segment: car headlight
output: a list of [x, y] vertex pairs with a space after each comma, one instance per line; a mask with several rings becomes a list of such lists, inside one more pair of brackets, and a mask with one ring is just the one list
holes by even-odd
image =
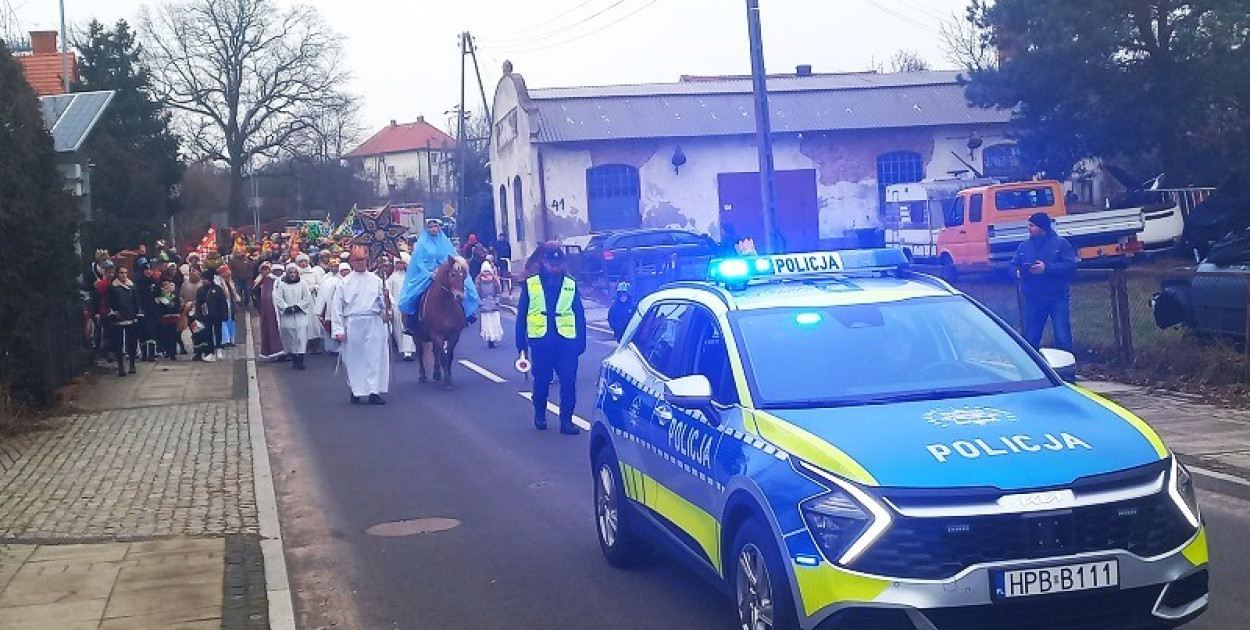
[[1169, 487], [1169, 494], [1187, 520], [1196, 530], [1200, 525], [1200, 511], [1191, 473], [1173, 455]]
[[890, 512], [876, 499], [856, 486], [805, 462], [799, 462], [804, 469], [833, 484], [834, 488], [801, 504], [801, 512], [815, 540], [828, 559], [841, 565], [849, 565], [874, 543], [888, 528], [892, 520]]

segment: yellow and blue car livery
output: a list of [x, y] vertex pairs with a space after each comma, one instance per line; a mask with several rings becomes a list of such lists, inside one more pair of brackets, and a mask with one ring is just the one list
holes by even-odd
[[[1045, 359], [991, 313], [941, 280], [909, 272], [896, 251], [871, 250], [714, 260], [710, 282], [672, 284], [644, 299], [620, 346], [604, 361], [599, 380], [591, 443], [599, 543], [614, 565], [632, 564], [645, 546], [666, 547], [734, 595], [742, 627], [836, 629], [1167, 628], [1192, 620], [1208, 606], [1207, 542], [1191, 478], [1152, 429], [1128, 411], [1062, 380]], [[926, 328], [935, 327], [902, 358], [923, 359], [926, 338], [947, 353], [965, 343], [966, 355], [914, 367], [890, 367], [890, 339]], [[917, 372], [918, 388], [791, 400], [777, 394], [837, 391], [845, 383], [901, 382], [890, 373]], [[961, 387], [927, 388], [948, 381]]]

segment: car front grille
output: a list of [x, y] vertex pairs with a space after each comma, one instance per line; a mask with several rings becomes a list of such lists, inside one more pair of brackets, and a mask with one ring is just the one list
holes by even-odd
[[1161, 492], [1146, 497], [1107, 504], [1036, 513], [961, 517], [917, 517], [897, 516], [886, 533], [848, 568], [880, 576], [917, 579], [947, 579], [973, 565], [1014, 560], [1025, 560], [1112, 550], [1124, 550], [1143, 557], [1155, 556], [1177, 548], [1193, 535], [1193, 530], [1166, 493]]

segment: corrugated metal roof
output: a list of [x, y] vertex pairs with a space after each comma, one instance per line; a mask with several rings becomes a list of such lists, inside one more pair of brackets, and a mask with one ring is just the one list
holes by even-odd
[[[528, 93], [533, 100], [556, 98], [592, 98], [616, 96], [641, 96], [752, 93], [752, 83], [749, 77], [689, 77], [679, 82], [543, 88], [531, 88]], [[958, 71], [925, 71], [902, 73], [878, 73], [872, 72], [829, 74], [820, 74], [808, 76], [786, 75], [768, 77], [768, 87], [770, 93], [806, 91], [865, 89], [906, 86], [955, 84], [962, 72]]]
[[56, 152], [74, 152], [79, 150], [111, 101], [115, 91], [94, 91], [39, 97], [45, 125], [52, 135]]
[[[538, 110], [538, 142], [547, 143], [636, 138], [747, 135], [755, 132], [754, 107], [749, 80], [728, 80], [603, 87], [530, 90], [530, 96]], [[955, 72], [924, 72], [881, 75], [861, 74], [769, 79], [772, 131], [783, 133], [1009, 123], [1012, 112], [968, 106]]]

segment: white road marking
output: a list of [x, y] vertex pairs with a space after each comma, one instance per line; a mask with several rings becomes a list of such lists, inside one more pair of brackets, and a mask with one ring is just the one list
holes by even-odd
[[593, 324], [587, 324], [587, 328], [606, 334], [610, 335], [614, 335], [614, 332], [609, 328], [604, 327]]
[[508, 381], [483, 367], [476, 364], [468, 360], [462, 359], [458, 362], [466, 368], [478, 374], [495, 383], [504, 383]]
[[1225, 473], [1196, 466], [1191, 465], [1186, 467], [1196, 475], [1204, 476], [1245, 487], [1250, 487], [1250, 482], [1239, 477]]
[[[577, 426], [588, 431], [590, 430], [590, 423], [584, 419], [576, 415], [572, 415], [572, 422]], [[546, 406], [548, 411], [558, 417], [559, 415], [559, 408], [555, 404], [548, 402]], [[518, 392], [518, 395], [528, 400], [532, 401], [532, 392]]]

